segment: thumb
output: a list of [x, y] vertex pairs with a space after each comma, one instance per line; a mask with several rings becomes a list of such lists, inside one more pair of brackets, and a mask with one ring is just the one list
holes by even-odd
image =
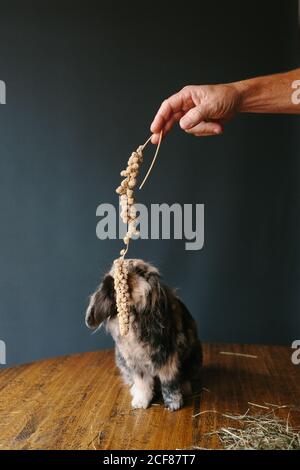
[[189, 134], [192, 134], [196, 136], [204, 136], [217, 135], [222, 134], [223, 130], [223, 126], [222, 126], [221, 122], [211, 121], [212, 122], [202, 121], [200, 123], [192, 128], [186, 129], [185, 132]]
[[198, 105], [191, 109], [181, 118], [179, 123], [181, 128], [185, 130], [195, 127], [198, 124], [205, 119], [203, 113], [203, 111], [201, 105]]

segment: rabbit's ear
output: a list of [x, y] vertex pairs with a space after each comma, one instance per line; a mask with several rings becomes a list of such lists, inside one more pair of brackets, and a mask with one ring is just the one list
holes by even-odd
[[94, 329], [96, 328], [108, 318], [116, 314], [116, 306], [114, 288], [114, 280], [112, 276], [108, 274], [104, 278], [98, 290], [91, 296], [89, 305], [87, 309], [85, 318], [86, 324], [89, 328]]

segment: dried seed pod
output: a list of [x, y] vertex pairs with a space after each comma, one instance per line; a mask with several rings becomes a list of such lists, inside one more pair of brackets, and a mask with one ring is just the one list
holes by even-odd
[[[129, 305], [130, 295], [127, 281], [128, 277], [128, 270], [124, 257], [127, 252], [130, 239], [134, 236], [137, 236], [141, 233], [136, 228], [139, 222], [137, 216], [137, 210], [135, 206], [134, 189], [137, 183], [137, 177], [139, 172], [140, 166], [143, 161], [143, 150], [150, 140], [150, 137], [145, 144], [138, 147], [136, 151], [132, 152], [127, 164], [127, 168], [120, 173], [123, 178], [121, 185], [115, 190], [120, 196], [120, 203], [121, 211], [120, 215], [124, 223], [128, 224], [128, 230], [123, 239], [126, 247], [120, 251], [120, 257], [114, 263], [114, 283], [116, 294], [116, 302], [119, 321], [119, 327], [121, 336], [126, 335], [129, 330]], [[156, 158], [159, 148], [162, 136], [161, 132], [158, 146], [151, 165], [140, 187], [141, 188], [146, 180], [151, 170]]]
[[136, 185], [136, 180], [137, 179], [133, 178], [131, 179], [130, 179], [128, 183], [128, 187], [131, 189], [135, 187]]
[[[128, 304], [129, 297], [124, 293], [127, 289], [127, 281], [128, 271], [126, 265], [126, 261], [122, 257], [115, 260], [114, 265], [114, 283], [116, 294], [116, 302], [118, 314], [119, 322], [120, 335], [123, 336], [127, 334], [129, 330], [129, 302]], [[122, 279], [122, 287], [118, 281], [118, 280]]]

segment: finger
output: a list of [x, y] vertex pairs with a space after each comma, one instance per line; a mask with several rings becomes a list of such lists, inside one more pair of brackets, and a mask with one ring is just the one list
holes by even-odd
[[187, 92], [186, 93], [184, 89], [171, 96], [162, 103], [152, 123], [150, 128], [152, 133], [159, 133], [169, 120], [172, 116], [180, 111], [186, 111], [192, 107], [193, 103], [191, 98]]
[[164, 134], [165, 134], [170, 131], [174, 124], [180, 120], [184, 114], [184, 111], [180, 110], [171, 116], [171, 117], [166, 123], [164, 127]]
[[186, 133], [193, 134], [197, 136], [202, 136], [217, 135], [222, 134], [223, 130], [223, 129], [222, 125], [218, 122], [211, 122], [201, 121], [201, 122], [192, 128], [188, 129], [185, 129]]
[[160, 132], [163, 128], [165, 124], [165, 121], [163, 117], [160, 113], [160, 110], [156, 115], [150, 127], [150, 131], [154, 134], [159, 134]]
[[[162, 130], [163, 130], [163, 137], [169, 132], [175, 123], [179, 121], [184, 114], [184, 111], [181, 110], [173, 115], [171, 117], [164, 126]], [[157, 144], [159, 140], [159, 138], [160, 132], [158, 133], [154, 133], [151, 138], [151, 142], [154, 144]]]
[[186, 130], [194, 127], [202, 121], [204, 120], [204, 114], [202, 109], [201, 106], [196, 106], [191, 109], [184, 115], [180, 121], [180, 127], [184, 130]]
[[163, 101], [153, 121], [150, 128], [152, 133], [159, 133], [168, 121], [172, 116], [174, 114], [182, 109], [182, 97], [180, 92]]
[[155, 145], [157, 145], [159, 140], [159, 135], [161, 134], [152, 134], [151, 139], [151, 143]]

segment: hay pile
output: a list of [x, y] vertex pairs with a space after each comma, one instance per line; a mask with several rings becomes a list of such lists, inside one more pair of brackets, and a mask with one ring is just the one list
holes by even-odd
[[[217, 435], [222, 445], [225, 450], [300, 450], [300, 428], [293, 427], [289, 424], [290, 410], [286, 419], [281, 418], [276, 415], [274, 408], [271, 411], [250, 415], [248, 410], [244, 415], [224, 414], [211, 410], [201, 412], [196, 415], [213, 412], [237, 422], [236, 426], [223, 427], [217, 430], [205, 434], [205, 436]], [[210, 450], [207, 448], [201, 447], [194, 447], [203, 450]], [[254, 405], [263, 408], [268, 408], [264, 406]], [[287, 408], [292, 408], [294, 407], [283, 406]], [[282, 407], [278, 406], [277, 409]]]
[[234, 417], [234, 419], [238, 419], [242, 426], [241, 428], [234, 427], [222, 428], [210, 434], [217, 434], [225, 450], [300, 450], [300, 429], [292, 428], [289, 424], [288, 419], [284, 420], [276, 416], [273, 410], [267, 413], [255, 415], [250, 415], [246, 414], [242, 416]]

